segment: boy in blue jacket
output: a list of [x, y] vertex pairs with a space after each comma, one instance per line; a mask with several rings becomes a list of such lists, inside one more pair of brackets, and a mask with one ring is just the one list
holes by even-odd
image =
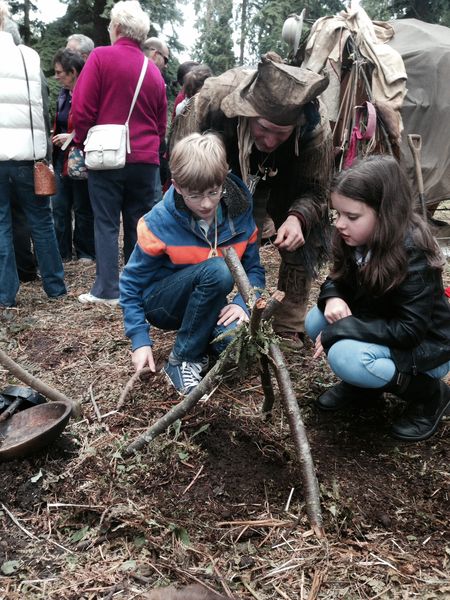
[[202, 135], [195, 133], [179, 141], [173, 149], [170, 164], [173, 184], [159, 203], [138, 222], [138, 241], [120, 279], [120, 302], [124, 315], [125, 332], [132, 342], [132, 361], [137, 371], [147, 366], [155, 370], [150, 333], [150, 325], [166, 330], [177, 330], [175, 342], [164, 369], [173, 386], [182, 394], [188, 394], [198, 385], [208, 364], [208, 349], [219, 353], [228, 343], [227, 338], [210, 348], [210, 342], [222, 332], [248, 320], [249, 312], [242, 298], [238, 293], [229, 304], [226, 297], [233, 289], [233, 278], [223, 258], [222, 249], [232, 246], [240, 258], [251, 284], [256, 288], [263, 288], [265, 284], [264, 270], [260, 263], [257, 241], [257, 230], [252, 215], [252, 201], [250, 193], [241, 180], [229, 173], [225, 148], [218, 135], [210, 133]]

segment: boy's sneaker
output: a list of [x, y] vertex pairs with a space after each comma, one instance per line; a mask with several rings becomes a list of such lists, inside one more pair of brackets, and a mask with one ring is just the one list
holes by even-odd
[[89, 292], [79, 295], [78, 298], [79, 302], [86, 304], [104, 304], [110, 306], [115, 306], [119, 304], [119, 299], [106, 299], [97, 297]]
[[202, 377], [206, 374], [209, 368], [210, 364], [210, 359], [208, 355], [207, 355], [202, 358], [201, 359], [198, 364], [200, 365], [200, 373]]
[[188, 395], [193, 389], [195, 389], [202, 379], [202, 373], [204, 368], [207, 368], [207, 362], [205, 365], [205, 358], [200, 362], [189, 362], [185, 361], [179, 362], [170, 355], [169, 359], [163, 369], [170, 382], [180, 394]]

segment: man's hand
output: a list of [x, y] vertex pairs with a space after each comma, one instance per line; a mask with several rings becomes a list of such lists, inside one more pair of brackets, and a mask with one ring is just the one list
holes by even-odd
[[230, 303], [222, 308], [219, 314], [219, 319], [217, 325], [227, 326], [236, 320], [238, 325], [249, 320], [248, 316], [244, 309], [240, 306], [236, 304]]
[[325, 318], [328, 323], [333, 323], [345, 317], [353, 315], [349, 307], [345, 301], [340, 298], [335, 297], [327, 299], [324, 314]]
[[138, 371], [146, 367], [150, 367], [151, 371], [155, 372], [155, 365], [153, 356], [151, 346], [143, 346], [138, 348], [132, 352], [132, 362], [134, 366], [136, 371]]
[[274, 240], [274, 244], [277, 248], [291, 252], [304, 245], [305, 242], [300, 221], [296, 216], [290, 214], [278, 230], [276, 239]]

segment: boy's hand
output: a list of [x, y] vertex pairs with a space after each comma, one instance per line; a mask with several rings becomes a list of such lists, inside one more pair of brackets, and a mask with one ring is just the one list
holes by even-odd
[[238, 325], [243, 322], [248, 322], [249, 318], [247, 314], [242, 307], [236, 304], [231, 303], [222, 308], [219, 314], [219, 319], [217, 323], [219, 325], [227, 326], [236, 320]]
[[277, 236], [273, 243], [277, 248], [291, 252], [306, 244], [304, 238], [300, 221], [295, 215], [290, 215], [280, 227], [277, 232]]
[[345, 301], [340, 298], [334, 297], [335, 298], [330, 298], [326, 301], [326, 305], [324, 313], [325, 318], [328, 323], [333, 323], [345, 317], [353, 315], [349, 307]]
[[136, 371], [138, 371], [146, 367], [150, 367], [151, 371], [155, 372], [155, 365], [153, 356], [151, 346], [143, 346], [139, 348], [132, 352], [132, 362], [134, 366]]

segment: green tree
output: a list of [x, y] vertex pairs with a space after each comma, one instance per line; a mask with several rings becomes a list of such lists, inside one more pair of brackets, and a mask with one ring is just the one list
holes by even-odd
[[232, 27], [232, 0], [196, 0], [195, 6], [197, 12], [200, 16], [196, 24], [197, 31], [199, 32], [199, 37], [195, 45], [193, 54], [195, 59], [203, 63], [207, 63], [215, 75], [219, 74], [233, 67], [236, 61], [233, 50]]
[[44, 26], [43, 22], [33, 16], [33, 14], [38, 10], [36, 4], [30, 0], [10, 0], [8, 4], [15, 21], [18, 23], [20, 34], [25, 44], [28, 45], [32, 44], [34, 34], [40, 32]]
[[[339, 0], [329, 0], [322, 2], [315, 0], [249, 0], [246, 9], [246, 15], [247, 23], [244, 22], [244, 17], [240, 17], [241, 37], [240, 45], [246, 45], [248, 57], [251, 63], [257, 61], [260, 55], [271, 50], [278, 52], [282, 56], [287, 56], [288, 49], [281, 36], [282, 27], [288, 16], [292, 14], [300, 14], [305, 7], [304, 38], [310, 25], [321, 16], [332, 15], [343, 9], [343, 3]], [[243, 43], [243, 34], [246, 38]]]
[[387, 19], [415, 18], [427, 22], [450, 26], [450, 4], [448, 0], [362, 0], [361, 4], [368, 14], [372, 19], [389, 20]]

